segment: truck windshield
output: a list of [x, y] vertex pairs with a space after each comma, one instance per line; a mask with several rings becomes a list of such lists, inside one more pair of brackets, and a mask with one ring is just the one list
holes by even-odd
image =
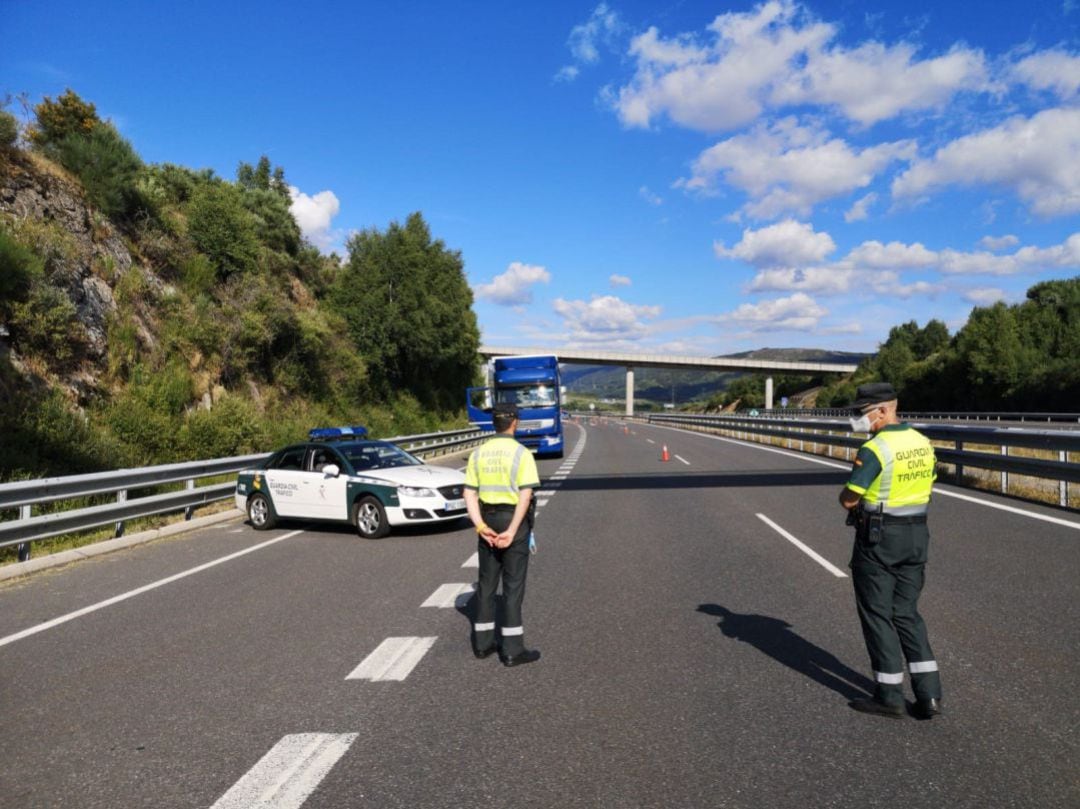
[[540, 385], [522, 386], [496, 389], [496, 400], [501, 403], [513, 403], [521, 407], [548, 407], [557, 405], [556, 389], [553, 385], [541, 384]]

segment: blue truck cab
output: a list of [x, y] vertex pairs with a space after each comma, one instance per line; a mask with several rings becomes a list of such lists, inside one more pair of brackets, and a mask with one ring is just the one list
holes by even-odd
[[467, 405], [470, 422], [480, 427], [492, 429], [491, 409], [494, 403], [515, 403], [519, 410], [519, 422], [515, 438], [538, 455], [562, 457], [564, 452], [564, 441], [562, 419], [562, 393], [558, 360], [554, 355], [495, 357], [492, 362], [492, 386], [468, 388]]

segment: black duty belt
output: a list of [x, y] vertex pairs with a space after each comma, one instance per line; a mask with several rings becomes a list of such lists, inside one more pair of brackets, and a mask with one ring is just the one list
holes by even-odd
[[507, 511], [512, 512], [516, 510], [516, 504], [490, 504], [482, 502], [480, 505], [481, 511], [496, 512]]
[[903, 516], [884, 514], [883, 517], [885, 525], [904, 524], [919, 524], [926, 523], [927, 519], [927, 514]]

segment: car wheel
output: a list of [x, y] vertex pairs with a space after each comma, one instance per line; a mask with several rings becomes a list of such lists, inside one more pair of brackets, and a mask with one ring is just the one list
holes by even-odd
[[374, 496], [365, 496], [356, 502], [353, 509], [353, 521], [359, 536], [368, 539], [377, 539], [387, 535], [390, 528], [385, 511], [381, 503]]
[[263, 494], [254, 494], [249, 499], [247, 505], [247, 511], [249, 519], [253, 527], [257, 530], [266, 530], [274, 527], [276, 520], [274, 516], [268, 500]]

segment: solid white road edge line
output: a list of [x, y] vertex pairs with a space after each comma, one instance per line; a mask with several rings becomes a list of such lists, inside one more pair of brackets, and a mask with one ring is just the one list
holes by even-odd
[[403, 681], [435, 642], [438, 637], [391, 637], [386, 639], [357, 666], [345, 679], [365, 679], [373, 681]]
[[835, 576], [846, 578], [847, 574], [820, 555], [815, 551], [782, 528], [763, 514], [757, 513], [756, 516], [797, 547], [825, 568]]
[[[1080, 530], [1080, 523], [1074, 522], [1060, 518], [1036, 513], [1008, 505], [996, 503], [969, 495], [956, 492], [935, 485], [934, 494], [963, 500], [987, 507], [1031, 518], [1064, 526], [1076, 530]], [[851, 470], [851, 464], [843, 464], [812, 457], [808, 457], [804, 454], [763, 446], [750, 442], [659, 425], [650, 425], [657, 428], [692, 434], [718, 441], [744, 446], [763, 451], [772, 452], [806, 461], [847, 471]]]
[[211, 809], [298, 809], [357, 738], [358, 734], [305, 733], [286, 735], [249, 771], [212, 805]]
[[96, 611], [221, 564], [301, 534], [303, 530], [296, 530], [262, 543], [146, 585], [67, 614], [14, 634], [0, 638], [0, 647], [4, 646]]

